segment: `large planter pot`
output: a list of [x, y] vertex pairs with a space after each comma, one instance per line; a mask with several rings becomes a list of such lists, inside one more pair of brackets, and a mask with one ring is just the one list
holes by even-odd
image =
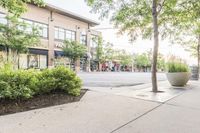
[[176, 72], [172, 73], [166, 73], [168, 81], [169, 81], [172, 86], [182, 86], [186, 85], [189, 79], [190, 79], [190, 75], [192, 75], [188, 72]]

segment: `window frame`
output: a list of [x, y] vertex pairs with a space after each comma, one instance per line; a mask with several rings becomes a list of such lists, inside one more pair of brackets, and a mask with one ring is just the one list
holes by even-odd
[[[67, 29], [57, 26], [54, 27], [54, 38], [55, 41], [59, 41], [62, 42], [66, 40], [75, 41], [76, 39], [76, 31], [75, 30], [71, 30]], [[64, 30], [64, 39], [60, 39], [59, 36], [59, 29], [64, 29], [62, 30]], [[56, 33], [55, 35], [56, 31], [55, 28], [56, 29], [58, 29], [57, 32], [58, 30], [58, 35], [56, 39]], [[67, 36], [67, 34], [70, 35], [71, 35], [71, 39], [67, 38], [66, 34]], [[66, 33], [68, 32], [72, 33], [70, 34]], [[73, 37], [73, 32], [74, 34], [74, 40]]]
[[[42, 25], [43, 27], [41, 28], [44, 28], [45, 25], [47, 32], [46, 36], [48, 37], [44, 37], [43, 34], [44, 33], [42, 29], [42, 35], [39, 35], [40, 37], [44, 39], [48, 39], [49, 37], [49, 25], [44, 23], [33, 20], [25, 18], [19, 18], [22, 19], [22, 20], [25, 24], [25, 20], [26, 21], [32, 22], [32, 26]], [[40, 28], [40, 27], [39, 26], [39, 28]]]

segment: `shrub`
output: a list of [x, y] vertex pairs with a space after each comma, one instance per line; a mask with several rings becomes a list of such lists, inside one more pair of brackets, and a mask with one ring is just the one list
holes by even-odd
[[188, 65], [180, 62], [170, 62], [167, 64], [167, 68], [168, 72], [172, 72], [170, 73], [177, 72], [189, 72], [189, 68]]
[[62, 66], [60, 66], [55, 68], [54, 68], [50, 70], [49, 69], [43, 70], [39, 76], [39, 88], [43, 88], [41, 89], [41, 93], [47, 93], [58, 90], [62, 90], [68, 93], [76, 96], [80, 94], [80, 89], [82, 84], [80, 78], [78, 78], [74, 72], [69, 69]]
[[29, 70], [22, 70], [14, 71], [10, 69], [11, 70], [5, 69], [4, 69], [0, 71], [0, 98], [18, 99], [24, 99], [31, 98], [34, 94], [34, 90], [36, 86], [35, 85], [36, 82], [35, 77], [35, 73]]
[[82, 83], [81, 82], [80, 78], [77, 77], [75, 73], [67, 68], [63, 67], [57, 67], [57, 68], [42, 70], [44, 71], [30, 70], [17, 70], [15, 71], [11, 69], [4, 68], [0, 69], [0, 99], [27, 99], [32, 97], [35, 95], [41, 94], [50, 93], [54, 91], [60, 91], [58, 90], [64, 91], [69, 94], [77, 96], [80, 95], [80, 91]]

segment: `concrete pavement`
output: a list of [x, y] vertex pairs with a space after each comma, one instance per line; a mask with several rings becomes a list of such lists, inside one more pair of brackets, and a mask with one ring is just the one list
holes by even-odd
[[[151, 73], [147, 72], [94, 72], [90, 73], [82, 72], [80, 73], [78, 73], [78, 75], [83, 81], [85, 87], [115, 87], [128, 86], [132, 86], [136, 85], [141, 84], [151, 83]], [[158, 81], [161, 81], [166, 80], [166, 74], [164, 73], [157, 73], [157, 77]]]
[[[0, 133], [109, 133], [113, 132], [120, 133], [200, 133], [200, 117], [200, 82], [190, 82], [191, 87], [182, 91], [178, 93], [169, 99], [165, 99], [165, 101], [160, 102], [160, 101], [137, 98], [127, 95], [122, 95], [116, 94], [116, 89], [114, 92], [110, 92], [104, 88], [107, 91], [100, 91], [92, 90], [87, 92], [80, 102], [73, 103], [57, 106], [35, 110], [3, 116], [0, 116]], [[136, 91], [138, 89], [128, 88], [127, 91], [132, 92]], [[137, 86], [140, 87], [145, 89], [148, 85], [144, 86]], [[162, 85], [167, 84], [165, 83], [161, 83]], [[135, 85], [134, 88], [138, 88]], [[120, 90], [117, 91], [120, 93]]]

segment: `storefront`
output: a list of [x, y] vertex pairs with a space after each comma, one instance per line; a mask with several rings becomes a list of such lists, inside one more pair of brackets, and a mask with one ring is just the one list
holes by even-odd
[[32, 68], [39, 69], [43, 69], [47, 68], [48, 64], [48, 50], [35, 49], [31, 48], [30, 47], [29, 52], [28, 54], [20, 54], [20, 68], [25, 68], [23, 69]]
[[80, 59], [80, 71], [84, 72], [87, 71], [87, 57], [84, 57]]
[[55, 49], [54, 54], [55, 58], [54, 59], [54, 66], [65, 66], [71, 68], [73, 70], [75, 70], [75, 67], [73, 62], [70, 63], [70, 59], [64, 56], [64, 52], [62, 51], [56, 51]]

